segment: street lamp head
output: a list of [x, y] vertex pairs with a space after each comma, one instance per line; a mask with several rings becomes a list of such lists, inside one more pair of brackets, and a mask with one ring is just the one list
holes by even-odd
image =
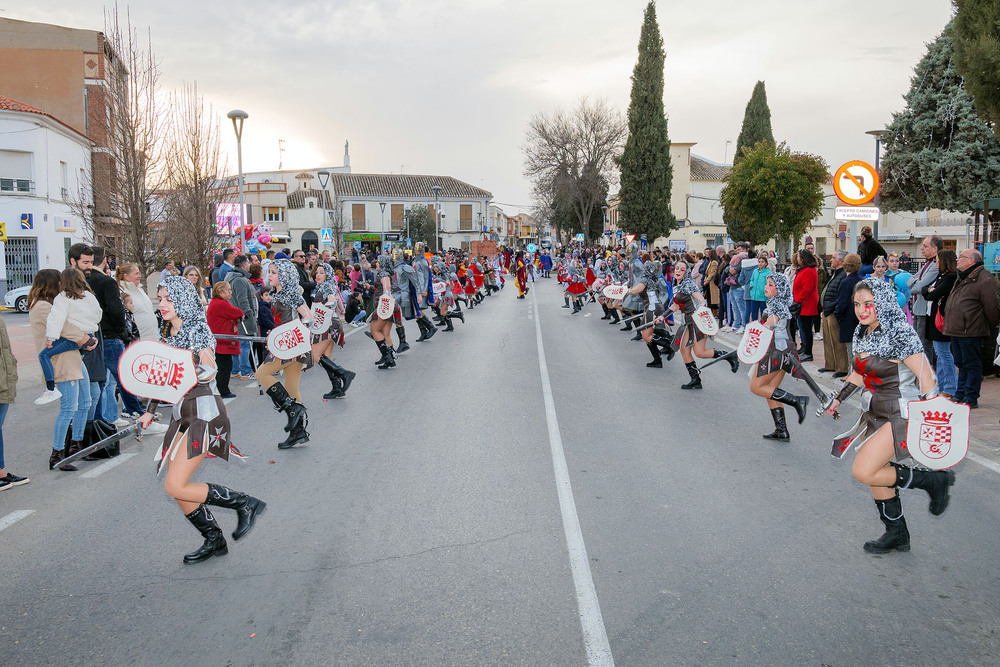
[[248, 118], [247, 112], [240, 110], [233, 110], [227, 113], [227, 117], [234, 120], [238, 119], [240, 120], [244, 120]]
[[881, 129], [875, 130], [866, 131], [865, 134], [873, 136], [878, 140], [884, 135], [890, 133], [890, 131], [886, 129]]

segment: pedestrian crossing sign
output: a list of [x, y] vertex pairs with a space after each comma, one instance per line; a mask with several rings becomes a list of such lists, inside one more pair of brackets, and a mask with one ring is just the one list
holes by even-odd
[[332, 229], [321, 229], [321, 243], [329, 245], [333, 243], [332, 236]]

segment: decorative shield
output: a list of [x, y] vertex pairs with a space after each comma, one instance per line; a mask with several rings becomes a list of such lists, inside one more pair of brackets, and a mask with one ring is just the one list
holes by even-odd
[[317, 303], [312, 306], [312, 314], [313, 318], [308, 330], [313, 334], [323, 334], [330, 328], [333, 317], [333, 313], [332, 309], [323, 304]]
[[267, 348], [276, 359], [289, 360], [310, 351], [311, 347], [310, 340], [310, 331], [301, 320], [297, 319], [277, 327], [270, 332], [267, 338]]
[[433, 292], [436, 297], [443, 295], [446, 289], [446, 284], [443, 282], [433, 282]]
[[628, 287], [625, 285], [609, 285], [603, 289], [604, 296], [610, 299], [615, 300], [623, 298], [628, 291]]
[[197, 384], [197, 379], [193, 354], [190, 350], [173, 347], [157, 341], [148, 340], [134, 342], [126, 348], [119, 360], [119, 376], [122, 385], [128, 392], [141, 397], [171, 403], [175, 403], [181, 400], [185, 394]]
[[383, 320], [387, 320], [391, 318], [394, 312], [396, 303], [394, 298], [389, 294], [384, 294], [379, 297], [376, 309], [376, 313], [379, 318]]
[[771, 344], [774, 334], [773, 330], [763, 325], [759, 322], [753, 322], [746, 326], [745, 331], [737, 349], [737, 356], [742, 363], [753, 365], [760, 361], [766, 354]]
[[697, 328], [703, 333], [708, 336], [713, 336], [718, 333], [719, 328], [718, 323], [713, 313], [709, 308], [703, 306], [696, 309], [691, 316]]
[[961, 461], [968, 453], [970, 410], [969, 406], [953, 402], [942, 396], [938, 396], [929, 400], [909, 402], [906, 446], [911, 456], [920, 464], [935, 470], [940, 470], [952, 467]]

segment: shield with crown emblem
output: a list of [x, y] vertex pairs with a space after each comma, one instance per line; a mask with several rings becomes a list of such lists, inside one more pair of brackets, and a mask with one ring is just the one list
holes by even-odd
[[953, 402], [941, 396], [921, 401], [908, 402], [907, 448], [913, 459], [922, 465], [935, 470], [941, 470], [952, 467], [964, 459], [968, 451], [970, 410], [969, 406]]

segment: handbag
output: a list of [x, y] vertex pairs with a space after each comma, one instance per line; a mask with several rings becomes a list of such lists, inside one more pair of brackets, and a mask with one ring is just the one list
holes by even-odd
[[942, 312], [940, 308], [936, 312], [934, 323], [935, 326], [939, 332], [943, 333], [944, 320]]
[[802, 308], [802, 304], [794, 302], [789, 306], [789, 310], [792, 316], [793, 317], [797, 317], [800, 315]]

